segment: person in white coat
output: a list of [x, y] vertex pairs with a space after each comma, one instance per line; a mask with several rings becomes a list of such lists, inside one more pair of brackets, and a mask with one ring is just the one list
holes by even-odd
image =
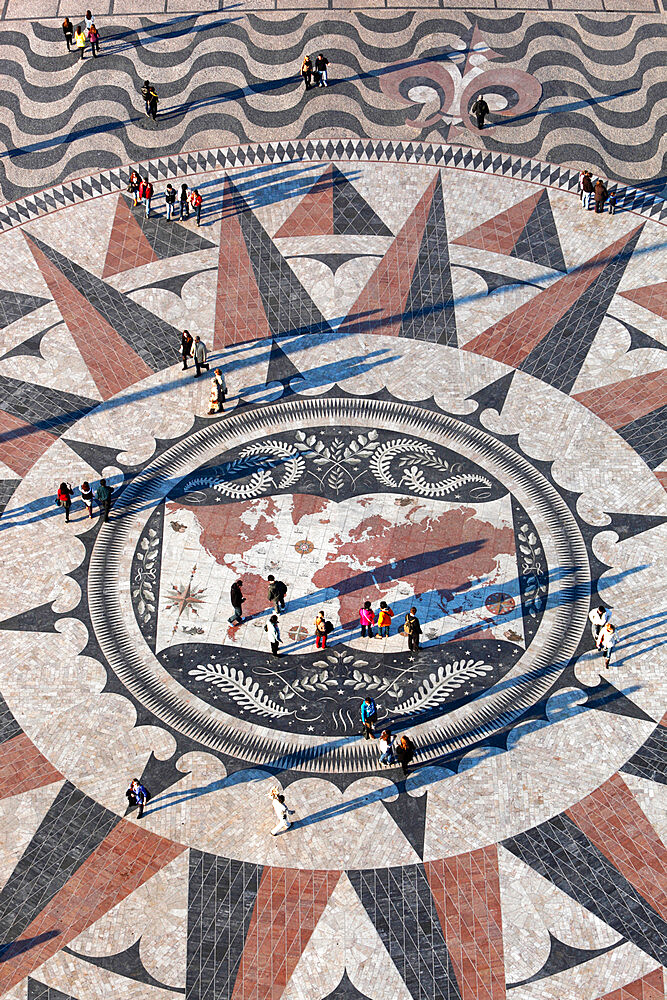
[[599, 643], [598, 648], [602, 654], [604, 661], [604, 668], [608, 669], [613, 649], [616, 643], [615, 626], [609, 622], [604, 625], [599, 636]]
[[279, 647], [281, 640], [277, 614], [270, 617], [269, 621], [264, 629], [268, 632], [272, 655], [275, 657], [279, 657]]
[[600, 633], [603, 628], [610, 620], [612, 616], [612, 610], [601, 606], [590, 611], [589, 615], [589, 619], [591, 623], [592, 630], [592, 634], [595, 646], [599, 649], [599, 639]]
[[272, 803], [277, 819], [277, 825], [270, 831], [272, 836], [274, 836], [289, 829], [291, 825], [289, 817], [289, 811], [286, 805], [284, 796], [278, 787], [273, 787], [270, 792]]

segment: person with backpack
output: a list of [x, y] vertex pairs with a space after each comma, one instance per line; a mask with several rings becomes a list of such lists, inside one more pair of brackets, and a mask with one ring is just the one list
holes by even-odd
[[81, 26], [77, 26], [74, 39], [76, 47], [79, 51], [80, 61], [83, 61], [85, 57], [84, 54], [86, 43], [86, 39]]
[[274, 609], [277, 614], [285, 610], [285, 598], [288, 587], [284, 582], [275, 579], [274, 575], [268, 575], [268, 600], [273, 605]]
[[269, 832], [274, 836], [289, 829], [291, 825], [289, 817], [290, 811], [286, 805], [285, 797], [278, 787], [273, 787], [270, 792], [272, 803], [277, 820], [277, 825]]
[[377, 708], [372, 696], [366, 696], [361, 705], [360, 715], [364, 732], [364, 740], [375, 739], [374, 728], [377, 718]]
[[154, 192], [154, 188], [151, 182], [147, 179], [145, 184], [144, 189], [143, 195], [145, 204], [145, 217], [148, 219], [150, 215], [151, 204], [151, 200]]
[[181, 221], [189, 218], [189, 204], [188, 185], [184, 182], [181, 186], [179, 199], [180, 201], [180, 217]]
[[378, 616], [378, 629], [380, 637], [384, 638], [388, 637], [390, 629], [391, 621], [393, 617], [393, 611], [383, 600], [380, 604]]
[[359, 613], [361, 629], [361, 636], [365, 638], [368, 633], [368, 637], [372, 638], [374, 635], [372, 627], [374, 623], [375, 619], [374, 613], [371, 608], [371, 602], [367, 600], [360, 609]]
[[112, 501], [113, 489], [106, 484], [106, 479], [102, 478], [96, 494], [96, 498], [100, 508], [100, 513], [103, 517], [103, 520], [106, 524], [109, 520], [109, 515]]
[[166, 217], [168, 221], [173, 219], [174, 208], [176, 199], [176, 191], [173, 186], [169, 183], [166, 188], [165, 193]]
[[417, 611], [416, 607], [412, 607], [406, 615], [403, 630], [408, 640], [408, 649], [412, 652], [418, 651], [420, 647], [420, 642], [421, 628], [419, 620], [417, 617]]
[[315, 626], [316, 648], [326, 648], [327, 630], [324, 610], [321, 610], [316, 617], [315, 622]]
[[280, 657], [279, 646], [282, 640], [281, 639], [278, 616], [275, 614], [271, 616], [267, 625], [265, 625], [265, 629], [268, 633], [272, 656], [276, 657]]
[[408, 737], [404, 735], [395, 747], [394, 752], [396, 758], [402, 768], [404, 776], [407, 776], [410, 762], [414, 759], [415, 753], [415, 748], [413, 743]]
[[194, 211], [196, 212], [197, 226], [200, 226], [202, 204], [203, 200], [201, 195], [196, 187], [192, 193], [190, 201]]
[[65, 518], [66, 524], [70, 520], [69, 515], [72, 501], [73, 489], [71, 485], [65, 482], [61, 482], [57, 492], [57, 498], [56, 502], [58, 506], [63, 506], [65, 513]]
[[130, 807], [138, 806], [137, 819], [142, 819], [145, 806], [151, 797], [150, 792], [140, 782], [138, 778], [134, 778], [131, 782], [126, 794]]
[[99, 52], [99, 33], [93, 21], [88, 29], [88, 40], [90, 43], [93, 57], [96, 58]]
[[62, 29], [66, 42], [68, 51], [71, 51], [72, 43], [73, 42], [74, 28], [72, 23], [68, 17], [66, 16], [62, 24]]

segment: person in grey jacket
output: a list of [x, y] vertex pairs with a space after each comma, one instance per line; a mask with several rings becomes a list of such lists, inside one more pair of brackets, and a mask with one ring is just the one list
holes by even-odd
[[209, 365], [207, 361], [207, 348], [206, 346], [199, 336], [195, 336], [193, 352], [193, 357], [196, 371], [194, 377], [196, 378], [200, 376], [202, 367], [209, 371]]

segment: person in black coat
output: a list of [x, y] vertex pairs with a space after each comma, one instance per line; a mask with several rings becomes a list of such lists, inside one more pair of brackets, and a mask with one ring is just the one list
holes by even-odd
[[187, 370], [188, 367], [187, 362], [188, 358], [192, 356], [193, 346], [193, 338], [187, 329], [182, 332], [181, 343], [181, 352], [183, 359], [183, 370]]
[[480, 94], [471, 109], [471, 113], [475, 115], [478, 129], [482, 129], [484, 125], [484, 119], [489, 113], [489, 108], [482, 94]]
[[244, 620], [242, 609], [242, 604], [246, 601], [242, 594], [242, 580], [238, 580], [231, 586], [230, 593], [230, 599], [235, 614], [228, 619], [231, 624], [242, 624]]
[[406, 616], [404, 626], [404, 631], [408, 640], [408, 649], [413, 652], [419, 651], [420, 645], [421, 626], [417, 615], [417, 611], [416, 607], [412, 607]]
[[408, 768], [410, 763], [414, 758], [415, 752], [415, 748], [410, 738], [404, 735], [394, 747], [394, 755], [401, 765], [405, 777], [408, 773]]

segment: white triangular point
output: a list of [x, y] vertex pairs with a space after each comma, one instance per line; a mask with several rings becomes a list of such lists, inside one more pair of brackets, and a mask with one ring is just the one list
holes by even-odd
[[603, 948], [620, 940], [621, 935], [502, 846], [498, 844], [498, 856], [506, 978], [507, 982], [519, 982], [534, 975], [548, 959], [550, 948], [549, 931], [563, 943], [582, 949], [596, 949]]
[[316, 927], [282, 995], [281, 1000], [301, 1000], [305, 996], [318, 1000], [333, 992], [346, 970], [350, 980], [359, 991], [374, 1000], [412, 1000], [411, 995], [347, 876], [342, 874]]

